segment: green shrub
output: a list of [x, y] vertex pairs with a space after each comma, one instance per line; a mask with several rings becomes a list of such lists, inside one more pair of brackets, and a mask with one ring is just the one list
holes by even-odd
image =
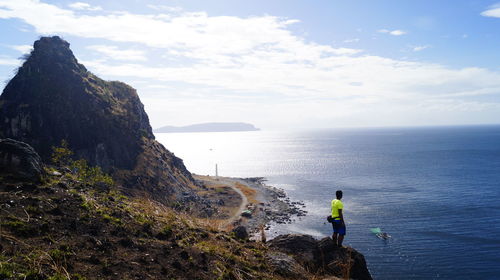
[[61, 166], [69, 166], [74, 172], [77, 177], [77, 179], [87, 184], [91, 184], [102, 183], [108, 186], [114, 185], [113, 179], [107, 174], [103, 172], [99, 166], [89, 166], [85, 159], [73, 160], [72, 159], [73, 152], [69, 149], [68, 144], [66, 140], [62, 140], [60, 147], [52, 147], [53, 152], [51, 158], [54, 165]]
[[71, 159], [72, 154], [73, 156], [73, 152], [68, 148], [68, 144], [66, 140], [63, 139], [59, 147], [52, 147], [53, 152], [51, 157], [52, 163], [58, 166], [66, 166], [70, 164], [72, 160]]
[[71, 162], [71, 169], [75, 171], [77, 176], [78, 180], [82, 181], [83, 183], [90, 184], [102, 183], [108, 186], [113, 186], [114, 182], [110, 175], [104, 173], [99, 166], [92, 167], [87, 164], [86, 160], [82, 159]]

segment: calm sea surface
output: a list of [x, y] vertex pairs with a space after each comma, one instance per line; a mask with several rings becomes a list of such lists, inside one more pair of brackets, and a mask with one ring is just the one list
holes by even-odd
[[[183, 160], [192, 173], [214, 175], [217, 162], [220, 176], [255, 177], [266, 177], [269, 184], [285, 189], [292, 199], [305, 201], [309, 215], [290, 225], [272, 227], [270, 234], [292, 233], [305, 233], [320, 237], [331, 235], [331, 225], [323, 223], [329, 212], [329, 204], [337, 189], [343, 189], [347, 234], [345, 244], [353, 247], [365, 255], [370, 270], [375, 279], [500, 279], [500, 126], [465, 127], [357, 129], [299, 132], [276, 132], [186, 133], [156, 134], [157, 139]], [[369, 230], [375, 226], [391, 234], [392, 239], [385, 241], [376, 238]]]

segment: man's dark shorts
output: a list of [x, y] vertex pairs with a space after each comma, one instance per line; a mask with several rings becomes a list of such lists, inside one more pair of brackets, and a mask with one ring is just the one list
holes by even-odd
[[343, 226], [340, 220], [334, 220], [332, 223], [333, 229], [333, 233], [338, 233], [340, 235], [345, 235], [346, 233], [346, 228], [344, 224]]

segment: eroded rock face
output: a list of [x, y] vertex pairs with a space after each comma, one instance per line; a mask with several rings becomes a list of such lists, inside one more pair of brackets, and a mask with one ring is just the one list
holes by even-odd
[[154, 138], [147, 116], [135, 90], [124, 83], [104, 81], [87, 71], [85, 67], [77, 61], [69, 47], [69, 43], [56, 36], [54, 37], [43, 37], [34, 43], [34, 49], [15, 76], [6, 86], [0, 98], [0, 133], [2, 137], [16, 139], [30, 144], [46, 161], [52, 153], [51, 147], [57, 145], [64, 139], [69, 143], [77, 158], [84, 158], [94, 165], [98, 165], [108, 171], [113, 167], [124, 169], [134, 169], [137, 156], [141, 151], [142, 137]]
[[269, 246], [276, 250], [292, 255], [294, 259], [308, 271], [313, 274], [328, 275], [343, 277], [347, 275], [350, 279], [367, 280], [372, 280], [371, 276], [367, 268], [365, 259], [363, 255], [352, 248], [348, 247], [339, 248], [333, 244], [332, 238], [326, 237], [319, 241], [308, 235], [296, 234], [289, 234], [285, 235], [281, 235], [268, 242]]
[[112, 174], [118, 182], [128, 187], [153, 194], [165, 200], [169, 196], [192, 191], [193, 180], [180, 159], [176, 157], [155, 140], [147, 115], [135, 89], [123, 83], [115, 81], [104, 81], [87, 70], [83, 65], [79, 64], [69, 47], [69, 43], [56, 36], [52, 37], [43, 37], [34, 43], [34, 49], [12, 80], [8, 83], [0, 97], [0, 138], [12, 138], [29, 144], [38, 152], [43, 160], [49, 161], [52, 151], [52, 147], [60, 144], [62, 140], [66, 140], [76, 159], [84, 158], [92, 165], [98, 165], [105, 171]]
[[35, 182], [39, 182], [43, 174], [43, 167], [40, 156], [35, 151], [32, 147], [25, 143], [10, 139], [0, 139], [0, 176], [9, 179]]

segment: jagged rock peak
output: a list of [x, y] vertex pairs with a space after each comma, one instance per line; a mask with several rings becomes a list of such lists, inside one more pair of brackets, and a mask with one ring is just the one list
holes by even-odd
[[56, 49], [65, 50], [71, 53], [72, 54], [69, 43], [58, 36], [53, 36], [51, 37], [40, 37], [40, 39], [34, 42], [34, 50], [37, 51], [52, 50]]
[[27, 59], [20, 71], [26, 70], [27, 71], [37, 71], [50, 70], [51, 73], [63, 71], [73, 71], [79, 73], [84, 74], [88, 71], [81, 63], [80, 65], [69, 47], [71, 45], [58, 36], [54, 36], [52, 37], [41, 37], [39, 40], [35, 41], [33, 50]]
[[38, 40], [34, 42], [34, 46], [33, 50], [32, 55], [36, 55], [42, 57], [51, 58], [55, 58], [59, 57], [63, 59], [68, 59], [72, 62], [76, 61], [75, 57], [70, 49], [70, 44], [62, 39], [58, 36], [54, 36], [52, 37], [42, 37]]

